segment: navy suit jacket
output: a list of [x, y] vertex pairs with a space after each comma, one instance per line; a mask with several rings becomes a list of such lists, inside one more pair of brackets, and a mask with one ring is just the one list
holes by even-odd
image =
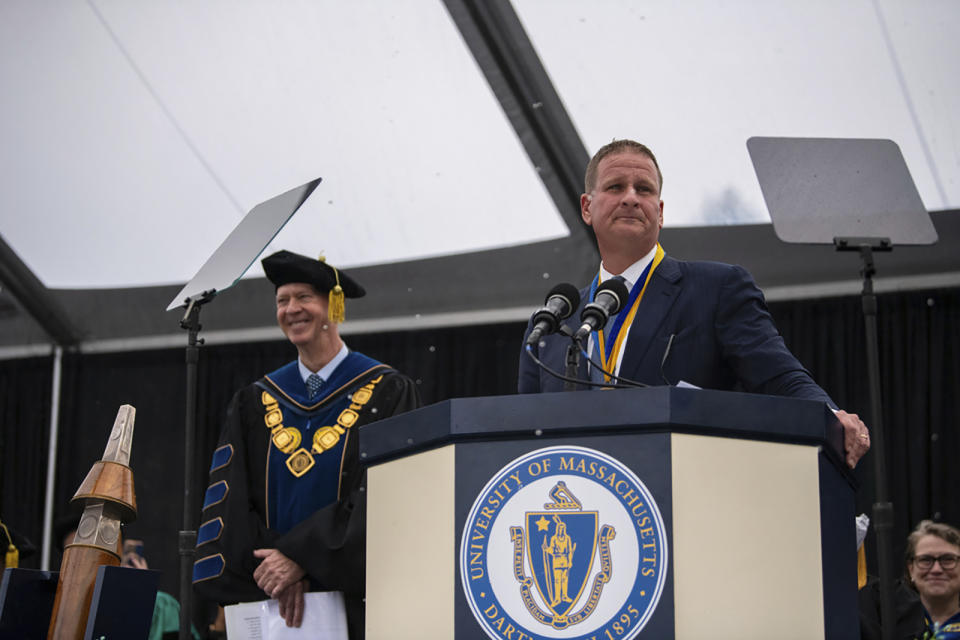
[[[681, 380], [706, 388], [798, 397], [824, 401], [835, 407], [829, 396], [812, 380], [810, 375], [786, 347], [768, 311], [762, 294], [747, 271], [741, 267], [713, 262], [684, 262], [666, 256], [654, 271], [630, 330], [619, 376], [650, 385], [675, 384]], [[518, 385], [519, 393], [563, 391], [563, 382], [541, 370], [525, 353], [521, 352]], [[569, 338], [554, 333], [533, 347], [534, 354], [551, 369], [563, 374]], [[576, 330], [579, 325], [580, 311], [587, 302], [589, 287], [581, 291], [581, 307], [564, 323]], [[579, 378], [589, 379], [585, 358], [581, 358]], [[673, 341], [661, 376], [661, 363], [672, 335]], [[533, 327], [528, 323], [527, 335]]]

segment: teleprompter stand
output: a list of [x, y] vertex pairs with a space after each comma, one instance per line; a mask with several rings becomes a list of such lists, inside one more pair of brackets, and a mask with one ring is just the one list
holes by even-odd
[[861, 258], [862, 293], [871, 413], [871, 428], [876, 492], [872, 513], [877, 545], [881, 609], [881, 632], [884, 640], [893, 640], [895, 625], [893, 587], [896, 571], [892, 556], [893, 507], [888, 495], [877, 329], [877, 301], [873, 291], [874, 252], [891, 252], [894, 244], [920, 245], [936, 243], [937, 234], [925, 209], [898, 146], [893, 141], [865, 139], [774, 138], [752, 137], [747, 145], [776, 233], [786, 243], [833, 244], [838, 251], [858, 251]]
[[198, 366], [199, 360], [199, 348], [203, 343], [203, 339], [198, 337], [201, 327], [199, 317], [202, 305], [211, 301], [216, 296], [216, 289], [210, 289], [188, 299], [184, 315], [180, 322], [180, 327], [188, 331], [188, 340], [185, 354], [186, 372], [186, 401], [184, 437], [184, 481], [183, 528], [178, 533], [178, 550], [180, 558], [180, 631], [179, 638], [190, 638], [183, 632], [189, 633], [192, 611], [192, 569], [194, 550], [196, 543], [196, 527], [194, 517], [194, 501], [191, 496], [194, 485], [194, 442], [196, 430]]
[[251, 210], [203, 265], [194, 277], [175, 297], [168, 307], [168, 311], [181, 306], [186, 309], [179, 325], [189, 333], [186, 351], [186, 409], [184, 435], [184, 485], [183, 528], [178, 535], [178, 546], [180, 558], [180, 640], [189, 640], [192, 611], [192, 567], [197, 534], [194, 516], [196, 508], [192, 495], [194, 486], [194, 444], [196, 428], [199, 348], [204, 342], [198, 335], [202, 327], [199, 320], [201, 308], [238, 281], [270, 242], [312, 193], [322, 179], [318, 178], [257, 205]]

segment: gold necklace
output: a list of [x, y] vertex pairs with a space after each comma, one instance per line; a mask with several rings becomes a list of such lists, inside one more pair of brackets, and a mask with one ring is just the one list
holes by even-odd
[[283, 416], [276, 399], [266, 391], [261, 391], [261, 400], [265, 411], [264, 420], [266, 427], [270, 430], [272, 443], [280, 452], [288, 454], [286, 465], [293, 476], [300, 477], [307, 473], [315, 464], [314, 455], [320, 455], [336, 446], [341, 438], [358, 420], [362, 409], [372, 398], [374, 387], [384, 378], [382, 374], [352, 393], [350, 405], [342, 411], [333, 425], [320, 427], [314, 434], [311, 450], [301, 446], [302, 434], [298, 428], [283, 425]]

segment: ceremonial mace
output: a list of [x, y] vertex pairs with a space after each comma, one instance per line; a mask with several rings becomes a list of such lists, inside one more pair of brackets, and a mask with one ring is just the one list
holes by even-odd
[[137, 512], [132, 470], [129, 466], [136, 409], [129, 405], [122, 405], [119, 410], [101, 460], [95, 463], [70, 502], [83, 501], [85, 505], [73, 542], [65, 547], [48, 634], [49, 640], [79, 640], [84, 636], [98, 570], [101, 565], [117, 566], [121, 565], [122, 545], [120, 525], [135, 520]]

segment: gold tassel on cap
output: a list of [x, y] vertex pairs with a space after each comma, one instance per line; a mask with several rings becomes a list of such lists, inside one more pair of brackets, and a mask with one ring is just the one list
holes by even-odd
[[5, 556], [5, 562], [4, 564], [5, 568], [19, 568], [19, 552], [17, 548], [13, 543], [12, 538], [6, 526], [0, 521], [0, 527], [2, 527], [8, 541], [8, 545]]
[[343, 323], [345, 319], [345, 297], [342, 288], [339, 283], [339, 272], [334, 268], [337, 280], [337, 284], [329, 293], [328, 317], [335, 323]]
[[[345, 298], [342, 287], [339, 282], [339, 273], [337, 269], [331, 265], [328, 265], [334, 272], [336, 280], [335, 286], [329, 291], [328, 298], [328, 317], [332, 322], [340, 324], [344, 322], [345, 318]], [[321, 255], [318, 260], [325, 262], [325, 256]]]

